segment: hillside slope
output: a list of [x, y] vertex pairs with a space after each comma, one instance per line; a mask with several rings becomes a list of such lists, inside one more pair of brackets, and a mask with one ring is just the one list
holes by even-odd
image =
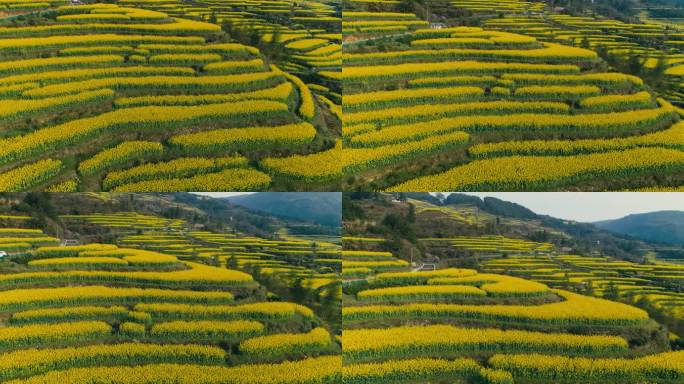
[[[683, 358], [679, 336], [684, 335], [684, 319], [680, 310], [684, 297], [676, 288], [684, 281], [684, 266], [628, 262], [602, 255], [598, 244], [581, 254], [572, 254], [574, 246], [582, 242], [582, 234], [553, 233], [544, 220], [511, 219], [481, 210], [475, 204], [439, 205], [410, 198], [404, 200], [397, 195], [357, 193], [344, 199], [354, 205], [345, 211], [342, 259], [343, 297], [343, 370], [349, 383], [390, 382], [400, 376], [402, 381], [425, 382], [457, 381], [472, 384], [550, 383], [635, 384], [646, 382], [669, 384], [684, 380]], [[539, 232], [546, 233], [547, 239], [532, 239]]]
[[[642, 239], [607, 230], [591, 223], [583, 223], [565, 220], [545, 215], [537, 215], [525, 217], [533, 211], [514, 203], [498, 200], [492, 205], [488, 205], [480, 198], [464, 194], [455, 194], [456, 197], [441, 202], [428, 194], [410, 193], [406, 202], [389, 203], [391, 196], [386, 194], [379, 194], [373, 199], [363, 196], [359, 198], [350, 198], [353, 194], [346, 194], [345, 206], [346, 218], [344, 222], [346, 232], [365, 231], [368, 227], [391, 238], [396, 232], [411, 233], [411, 237], [450, 237], [460, 235], [498, 235], [552, 243], [559, 248], [564, 248], [583, 255], [601, 254], [635, 262], [641, 262], [649, 251], [664, 255], [680, 255], [681, 246], [664, 248], [650, 239]], [[401, 256], [410, 254], [410, 247], [404, 242], [404, 248], [393, 248]], [[384, 220], [387, 215], [392, 216], [392, 221], [402, 225], [385, 225]], [[414, 220], [409, 222], [406, 218], [410, 210], [414, 210]], [[357, 220], [349, 220], [355, 216]]]
[[[448, 28], [427, 28], [429, 23], [412, 13], [400, 12], [398, 7], [381, 12], [364, 3], [352, 3], [344, 13], [345, 34], [343, 124], [348, 188], [399, 191], [538, 190], [600, 190], [651, 187], [669, 183], [679, 186], [684, 154], [674, 146], [681, 141], [684, 128], [674, 107], [667, 102], [656, 98], [638, 77], [610, 70], [595, 51], [534, 37], [521, 30], [515, 33], [487, 28], [462, 26], [463, 18], [446, 19]], [[494, 17], [504, 11], [496, 4], [484, 5], [479, 1], [455, 1], [453, 7], [487, 11]], [[537, 2], [503, 2], [500, 7], [542, 5]], [[655, 180], [654, 175], [664, 175], [665, 179]], [[431, 16], [441, 21], [441, 12]]]
[[[59, 219], [59, 215], [81, 215], [93, 212], [105, 213], [124, 212], [137, 212], [141, 214], [158, 216], [170, 219], [186, 220], [199, 228], [218, 231], [231, 228], [246, 234], [265, 237], [270, 237], [283, 228], [287, 230], [294, 229], [309, 234], [339, 236], [339, 217], [335, 227], [328, 227], [314, 223], [310, 220], [302, 220], [295, 218], [282, 216], [278, 217], [269, 212], [259, 211], [233, 204], [228, 204], [223, 200], [186, 193], [163, 193], [143, 194], [121, 193], [72, 193], [58, 194], [36, 193], [18, 193], [14, 194], [3, 194], [0, 200], [0, 215], [21, 213], [32, 217], [33, 227], [47, 230], [56, 235], [70, 234], [74, 236], [79, 233], [94, 236], [90, 241], [103, 241], [102, 236], [107, 230], [92, 231], [86, 226], [76, 228], [67, 226]], [[314, 199], [305, 199], [303, 195], [298, 208], [314, 215], [319, 202]]]
[[285, 192], [274, 192], [272, 193], [261, 193], [235, 196], [224, 198], [231, 203], [278, 216], [313, 222], [322, 225], [333, 227], [339, 227], [341, 220], [341, 193], [313, 192], [307, 193]]
[[595, 225], [612, 232], [627, 235], [636, 238], [660, 243], [676, 245], [684, 245], [684, 212], [680, 211], [661, 211], [641, 214], [630, 215], [619, 219], [596, 222]]
[[[43, 199], [38, 210], [39, 194], [22, 202], [36, 208], [30, 215], [3, 215], [0, 224], [0, 242], [8, 252], [0, 261], [0, 381], [16, 383], [170, 383], [195, 383], [200, 384], [285, 382], [293, 384], [332, 383], [340, 380], [340, 347], [331, 334], [338, 333], [339, 303], [335, 300], [339, 254], [336, 246], [292, 239], [276, 240], [243, 234], [230, 227], [215, 231], [201, 230], [196, 219], [201, 213], [195, 209], [190, 221], [165, 218], [136, 211], [118, 211], [119, 204], [141, 205], [162, 203], [167, 199], [181, 210], [189, 206], [172, 202], [173, 196], [95, 195], [65, 195], [54, 198], [61, 211], [80, 210], [81, 214], [61, 214], [56, 210], [49, 212], [50, 200]], [[61, 221], [75, 232], [97, 235], [106, 241], [97, 244], [81, 236], [79, 245], [59, 245], [66, 238], [53, 236], [33, 227], [40, 212]], [[298, 283], [300, 296], [288, 293]], [[10, 210], [4, 195], [0, 208]]]
[[[321, 93], [318, 99], [304, 81], [270, 62], [260, 48], [260, 39], [240, 43], [223, 31], [218, 19], [187, 11], [184, 2], [156, 2], [124, 0], [117, 3], [96, 3], [76, 6], [64, 5], [62, 1], [48, 2], [19, 1], [9, 6], [17, 12], [34, 11], [0, 21], [0, 76], [0, 124], [2, 145], [0, 183], [5, 191], [46, 190], [61, 192], [81, 190], [143, 192], [292, 189], [301, 190], [313, 183], [326, 190], [334, 182], [329, 175], [319, 175], [311, 167], [301, 165], [301, 158], [325, 153], [334, 165], [336, 152], [328, 153], [335, 145], [339, 123]], [[325, 47], [330, 54], [339, 49], [333, 39], [304, 39], [300, 44], [307, 48]], [[320, 14], [334, 14], [335, 7], [319, 4]], [[288, 51], [285, 57], [300, 55], [306, 60], [309, 49], [304, 52]]]

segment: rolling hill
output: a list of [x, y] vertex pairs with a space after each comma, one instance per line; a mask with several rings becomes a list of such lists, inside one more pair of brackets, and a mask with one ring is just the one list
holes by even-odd
[[[237, 190], [304, 190], [314, 184], [321, 190], [332, 188], [334, 168], [339, 163], [334, 145], [339, 137], [338, 99], [340, 89], [333, 77], [339, 69], [339, 48], [334, 4], [310, 2], [300, 5], [287, 3], [249, 3], [247, 13], [238, 5], [203, 2], [165, 1], [126, 0], [73, 5], [67, 1], [6, 1], [0, 5], [0, 77], [0, 140], [4, 149], [0, 157], [0, 191], [46, 190], [56, 192], [93, 191], [151, 192]], [[297, 15], [294, 21], [285, 16], [275, 20], [269, 15], [293, 12]], [[273, 50], [279, 51], [280, 60], [273, 57]]]
[[[396, 376], [407, 382], [440, 382], [457, 379], [465, 383], [527, 384], [532, 383], [652, 383], [667, 384], [684, 381], [682, 342], [684, 318], [681, 308], [684, 298], [678, 289], [684, 281], [684, 265], [647, 261], [629, 262], [591, 238], [600, 233], [607, 239], [620, 239], [590, 224], [568, 222], [562, 231], [551, 226], [553, 218], [520, 219], [497, 215], [477, 206], [484, 201], [458, 196], [459, 204], [436, 204], [411, 197], [383, 194], [357, 194], [344, 199], [356, 207], [345, 209], [342, 259], [343, 297], [343, 373], [351, 383], [391, 383]], [[637, 257], [643, 251], [638, 247], [627, 253]]]
[[273, 193], [260, 193], [227, 197], [226, 200], [233, 204], [249, 208], [250, 209], [269, 213], [278, 216], [313, 222], [321, 225], [333, 227], [339, 227], [341, 219], [341, 193], [335, 193], [317, 192], [307, 193], [285, 192], [275, 192]]
[[684, 212], [680, 211], [660, 211], [641, 214], [633, 214], [619, 219], [602, 221], [594, 223], [598, 227], [612, 232], [621, 234], [644, 240], [673, 245], [684, 245]]
[[348, 190], [423, 191], [506, 191], [676, 189], [682, 186], [681, 115], [674, 103], [681, 99], [681, 32], [655, 23], [625, 22], [563, 11], [564, 2], [522, 1], [483, 2], [479, 0], [433, 1], [428, 8], [378, 0], [346, 2], [343, 17], [343, 52], [345, 186]]
[[[50, 194], [35, 193], [0, 196], [0, 247], [4, 250], [0, 265], [0, 383], [116, 383], [120, 384], [185, 383], [209, 384], [230, 383], [286, 383], [295, 384], [332, 383], [340, 381], [340, 346], [333, 336], [339, 333], [338, 273], [340, 262], [338, 245], [290, 237], [263, 237], [243, 232], [236, 227], [241, 215], [212, 229], [205, 225], [215, 219], [192, 204], [179, 202], [179, 194]], [[233, 205], [234, 212], [248, 210]], [[57, 222], [64, 231], [53, 231]], [[149, 213], [156, 208], [161, 214]]]

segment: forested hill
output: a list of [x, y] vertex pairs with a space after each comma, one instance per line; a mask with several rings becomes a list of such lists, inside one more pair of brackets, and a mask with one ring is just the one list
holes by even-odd
[[255, 210], [269, 213], [277, 216], [297, 219], [331, 227], [339, 227], [341, 220], [341, 209], [342, 199], [340, 193], [310, 192], [298, 193], [300, 192], [274, 192], [272, 193], [260, 193], [234, 196], [226, 198], [231, 203], [249, 208]]
[[225, 200], [185, 193], [153, 193], [145, 194], [123, 193], [20, 193], [18, 194], [0, 194], [0, 201], [3, 207], [1, 214], [19, 214], [32, 217], [29, 225], [33, 228], [41, 229], [53, 235], [62, 236], [67, 229], [60, 218], [61, 215], [82, 215], [96, 213], [104, 214], [122, 212], [134, 212], [145, 215], [152, 215], [172, 219], [181, 219], [195, 226], [209, 230], [221, 231], [228, 228], [247, 234], [264, 237], [268, 237], [283, 228], [295, 228], [301, 233], [304, 226], [308, 234], [336, 234], [337, 229], [294, 218], [277, 217], [272, 213], [254, 210], [233, 204]]
[[603, 221], [594, 224], [599, 227], [615, 233], [622, 234], [641, 239], [661, 243], [675, 245], [684, 245], [684, 212], [680, 211], [660, 211], [641, 214], [630, 215], [619, 219]]
[[[447, 196], [438, 194], [412, 193], [390, 195], [378, 193], [357, 193], [345, 195], [344, 218], [347, 231], [352, 233], [360, 225], [370, 226], [372, 231], [387, 238], [402, 238], [411, 241], [423, 237], [444, 237], [464, 235], [471, 236], [499, 235], [543, 242], [550, 242], [561, 248], [571, 249], [575, 252], [583, 255], [602, 254], [636, 262], [643, 260], [644, 250], [658, 248], [661, 241], [648, 238], [640, 238], [633, 235], [609, 230], [593, 223], [583, 223], [537, 214], [525, 207], [515, 203], [489, 197], [482, 199], [476, 196], [464, 194], [452, 194]], [[401, 255], [404, 250], [398, 249], [409, 245], [405, 243], [392, 251]], [[414, 213], [410, 214], [409, 208], [412, 204]], [[391, 203], [392, 199], [399, 203]]]

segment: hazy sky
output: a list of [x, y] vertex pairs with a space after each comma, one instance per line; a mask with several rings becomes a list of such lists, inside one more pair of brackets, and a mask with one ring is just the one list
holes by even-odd
[[584, 222], [588, 222], [619, 218], [631, 214], [667, 210], [679, 210], [684, 211], [684, 193], [633, 193], [629, 192], [611, 193], [554, 192], [536, 193], [508, 192], [467, 193], [481, 197], [490, 196], [518, 203], [530, 209], [539, 214], [545, 214], [560, 218]]

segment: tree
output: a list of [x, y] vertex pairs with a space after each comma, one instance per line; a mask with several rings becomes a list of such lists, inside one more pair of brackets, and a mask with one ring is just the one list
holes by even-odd
[[643, 63], [640, 57], [633, 52], [630, 52], [629, 56], [628, 65], [628, 69], [630, 73], [636, 76], [642, 75], [641, 74], [643, 70]]
[[391, 212], [390, 211], [383, 219], [382, 223], [387, 229], [389, 233], [397, 237], [402, 237], [412, 242], [416, 243], [416, 236], [412, 228], [409, 224], [406, 218], [401, 215]]
[[581, 42], [581, 48], [587, 49], [591, 49], [591, 46], [587, 36], [584, 36]]
[[658, 59], [655, 67], [653, 70], [654, 75], [658, 77], [663, 76], [665, 73], [668, 67], [666, 58], [664, 55], [660, 55]]
[[585, 285], [585, 295], [589, 296], [593, 296], [595, 293], [594, 287], [593, 280], [588, 280]]
[[409, 204], [409, 209], [407, 217], [407, 221], [410, 223], [414, 223], [415, 221], [415, 207], [413, 204]]
[[295, 302], [300, 303], [304, 302], [308, 295], [308, 290], [304, 287], [303, 282], [303, 278], [299, 277], [292, 282], [290, 289], [290, 293], [292, 297]]
[[616, 301], [619, 299], [619, 290], [615, 283], [611, 281], [606, 288], [603, 297], [609, 300]]
[[279, 24], [272, 33], [270, 41], [266, 45], [263, 50], [272, 61], [278, 61], [282, 55], [284, 51], [281, 41], [282, 37], [282, 32]]
[[228, 259], [227, 264], [227, 268], [230, 269], [237, 269], [238, 267], [237, 259], [233, 256], [232, 256]]
[[37, 213], [53, 219], [57, 219], [56, 211], [51, 202], [51, 197], [49, 193], [33, 192], [27, 194], [20, 205], [27, 207], [27, 211], [33, 211]]
[[340, 290], [340, 282], [326, 286], [321, 294], [321, 311], [322, 317], [329, 321], [336, 328], [341, 328], [341, 318], [340, 305], [341, 301]]
[[666, 80], [667, 61], [665, 56], [661, 55], [658, 59], [655, 66], [649, 75], [652, 84], [653, 84], [659, 88], [664, 88]]
[[56, 221], [60, 220], [52, 203], [50, 194], [41, 192], [31, 192], [26, 195], [21, 202], [14, 207], [18, 211], [24, 212], [31, 216], [31, 220], [27, 224], [33, 228], [46, 228], [49, 219]]
[[611, 65], [613, 64], [612, 57], [612, 55], [608, 52], [608, 48], [607, 47], [603, 45], [598, 45], [595, 50], [599, 56], [605, 60]]
[[251, 274], [254, 280], [259, 281], [259, 280], [261, 277], [260, 267], [256, 266], [252, 268]]

